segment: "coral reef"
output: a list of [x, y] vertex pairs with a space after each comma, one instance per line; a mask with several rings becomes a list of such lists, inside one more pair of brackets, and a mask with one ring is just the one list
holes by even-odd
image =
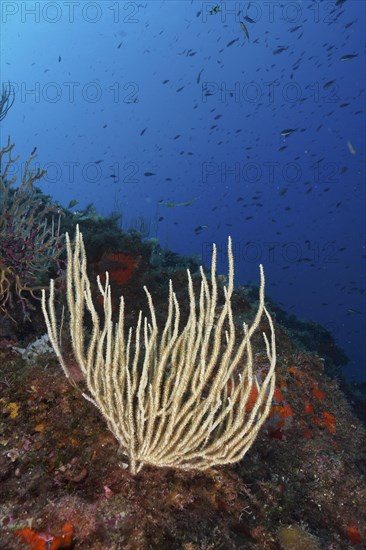
[[[276, 385], [270, 414], [249, 453], [236, 465], [217, 467], [201, 472], [147, 467], [133, 477], [113, 435], [106, 427], [101, 415], [62, 375], [57, 360], [48, 353], [36, 356], [32, 363], [11, 348], [26, 347], [25, 343], [6, 340], [0, 335], [0, 488], [2, 496], [0, 507], [0, 547], [9, 550], [31, 550], [32, 538], [40, 549], [70, 543], [75, 550], [233, 550], [284, 550], [297, 549], [347, 550], [365, 548], [366, 534], [366, 430], [354, 413], [342, 390], [339, 376], [332, 378], [334, 354], [320, 355], [321, 341], [302, 337], [304, 328], [293, 323], [291, 331], [279, 321], [280, 312], [276, 309], [276, 335], [278, 355]], [[126, 308], [144, 309], [145, 296], [140, 287], [147, 285], [153, 295], [159, 324], [164, 321], [167, 310], [167, 281], [171, 277], [182, 308], [182, 323], [186, 322], [189, 312], [182, 297], [186, 295], [186, 259], [165, 262], [170, 254], [156, 254], [157, 243], [142, 242], [136, 234], [113, 233], [113, 245], [108, 246], [109, 220], [99, 220], [95, 226], [105, 228], [89, 267], [90, 278], [105, 268], [113, 267], [116, 284], [126, 297]], [[257, 305], [258, 289], [245, 291], [243, 287], [233, 292], [234, 323], [239, 328], [243, 319], [253, 318]], [[65, 358], [74, 379], [82, 383], [80, 370], [71, 354]], [[130, 327], [137, 319], [132, 311], [125, 323]], [[73, 228], [73, 214], [66, 213], [64, 219]], [[64, 292], [61, 286], [57, 294], [60, 310]], [[199, 289], [199, 276], [192, 276], [195, 291]], [[115, 253], [127, 255], [131, 260], [110, 256]], [[92, 235], [93, 221], [86, 222]], [[234, 390], [228, 386], [228, 396]], [[250, 410], [251, 400], [245, 406]]]
[[[54, 537], [59, 537], [66, 522], [74, 528], [73, 542], [75, 550], [150, 549], [232, 549], [241, 548], [267, 550], [314, 548], [345, 550], [363, 547], [366, 535], [366, 516], [363, 504], [366, 498], [365, 461], [365, 431], [355, 417], [338, 386], [325, 375], [322, 362], [316, 357], [298, 353], [295, 349], [279, 357], [278, 382], [273, 415], [242, 462], [235, 466], [212, 468], [204, 472], [189, 472], [145, 467], [135, 478], [129, 472], [123, 457], [118, 452], [118, 444], [105, 426], [100, 414], [60, 374], [60, 368], [55, 359], [45, 356], [34, 364], [26, 364], [14, 351], [0, 350], [2, 366], [0, 379], [2, 423], [0, 466], [2, 501], [0, 507], [0, 546], [9, 550], [28, 549], [16, 535], [19, 530], [30, 529], [36, 534], [44, 533]], [[332, 415], [334, 421], [323, 423], [324, 411]], [[313, 408], [312, 413], [306, 405], [307, 399]], [[274, 433], [274, 429], [281, 430], [281, 437]], [[286, 411], [282, 418], [278, 406]]]

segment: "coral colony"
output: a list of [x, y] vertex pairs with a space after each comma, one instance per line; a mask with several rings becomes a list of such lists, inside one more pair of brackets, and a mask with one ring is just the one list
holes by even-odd
[[[35, 157], [31, 155], [26, 163], [19, 186], [15, 187], [18, 177], [14, 173], [17, 167], [18, 157], [12, 158], [14, 144], [10, 144], [10, 137], [7, 144], [0, 152], [0, 165], [4, 167], [0, 177], [0, 312], [14, 320], [13, 311], [20, 307], [24, 318], [29, 318], [29, 312], [33, 307], [31, 298], [40, 299], [35, 293], [41, 289], [44, 276], [48, 270], [58, 259], [63, 249], [63, 241], [59, 234], [60, 217], [55, 224], [56, 209], [37, 189], [34, 184], [45, 175], [45, 171], [39, 169], [32, 171], [30, 166]], [[8, 156], [4, 164], [3, 160], [4, 156]]]

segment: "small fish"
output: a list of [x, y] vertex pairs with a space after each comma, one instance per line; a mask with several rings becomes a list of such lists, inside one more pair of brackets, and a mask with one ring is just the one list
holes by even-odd
[[254, 25], [255, 21], [248, 16], [244, 16], [244, 19], [246, 22], [253, 23]]
[[141, 136], [146, 132], [147, 128], [148, 127], [144, 128], [140, 133], [140, 137]]
[[221, 9], [219, 5], [214, 6], [209, 12], [208, 15], [211, 15], [216, 14], [222, 11], [221, 10]]
[[249, 43], [250, 41], [248, 30], [245, 24], [241, 21], [240, 22], [240, 26], [243, 31], [245, 34], [248, 40]]
[[200, 234], [203, 230], [208, 228], [208, 226], [206, 225], [199, 225], [201, 226], [197, 226], [194, 230], [194, 231], [196, 235]]
[[286, 47], [284, 46], [280, 46], [272, 52], [274, 54], [272, 55], [277, 55], [283, 52], [284, 51], [288, 50], [288, 46]]
[[157, 173], [149, 172], [144, 172], [144, 176], [155, 176], [156, 174]]
[[170, 208], [178, 207], [179, 206], [188, 206], [194, 203], [197, 199], [197, 197], [196, 197], [192, 199], [184, 202], [178, 203], [173, 202], [169, 202], [159, 201], [159, 203]]
[[68, 205], [68, 209], [69, 209], [77, 205], [78, 203], [78, 201], [74, 199], [70, 201]]
[[359, 55], [357, 54], [347, 54], [343, 56], [340, 59], [340, 61], [343, 61], [341, 62], [355, 58]]
[[61, 62], [61, 56], [58, 57], [58, 62]]
[[298, 25], [298, 26], [293, 27], [288, 30], [291, 32], [296, 32], [296, 31], [301, 29], [302, 27], [302, 25]]
[[31, 156], [34, 155], [37, 149], [37, 146], [35, 146], [31, 153]]
[[280, 135], [284, 137], [287, 137], [296, 131], [298, 129], [294, 129], [288, 128], [290, 129], [285, 129], [281, 131]]
[[228, 43], [227, 43], [226, 47], [229, 47], [239, 40], [238, 38], [232, 40]]
[[359, 310], [351, 308], [350, 308], [346, 311], [350, 314], [353, 314], [362, 315], [362, 312]]
[[330, 87], [335, 81], [336, 80], [331, 80], [327, 82], [323, 85], [323, 89], [326, 89]]
[[347, 144], [347, 145], [349, 152], [353, 155], [357, 154], [356, 153], [356, 151], [353, 146], [351, 142], [348, 139]]

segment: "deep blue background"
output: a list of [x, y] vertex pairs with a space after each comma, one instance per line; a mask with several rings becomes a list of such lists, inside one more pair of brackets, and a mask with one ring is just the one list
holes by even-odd
[[[236, 260], [236, 282], [258, 282], [258, 263], [264, 263], [267, 280], [267, 294], [300, 318], [316, 321], [329, 328], [351, 359], [344, 374], [360, 380], [365, 378], [365, 4], [362, 0], [339, 2], [221, 2], [221, 13], [208, 15], [215, 2], [182, 1], [112, 2], [17, 2], [1, 1], [1, 82], [12, 81], [17, 100], [1, 126], [1, 145], [10, 135], [20, 156], [19, 174], [32, 149], [37, 145], [38, 161], [49, 170], [41, 188], [66, 206], [74, 198], [82, 209], [91, 201], [103, 215], [120, 209], [126, 228], [142, 217], [150, 224], [150, 235], [179, 253], [201, 255], [203, 263], [209, 261], [212, 241], [224, 250], [229, 233], [233, 237]], [[225, 253], [220, 255], [219, 272], [226, 273]], [[250, 38], [248, 43], [239, 21], [246, 23]], [[160, 203], [181, 203], [193, 201], [189, 206], [170, 206]], [[289, 137], [280, 136], [284, 129], [296, 129]], [[342, 61], [350, 53], [358, 56]]]

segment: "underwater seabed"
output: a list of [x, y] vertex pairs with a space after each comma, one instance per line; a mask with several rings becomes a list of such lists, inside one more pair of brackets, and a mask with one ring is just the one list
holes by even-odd
[[[365, 429], [346, 398], [340, 376], [340, 367], [346, 360], [327, 331], [312, 323], [303, 323], [266, 300], [275, 322], [277, 349], [276, 386], [270, 415], [251, 449], [238, 464], [197, 472], [145, 466], [135, 477], [130, 474], [127, 459], [119, 450], [118, 444], [99, 412], [65, 377], [44, 335], [46, 331], [38, 300], [32, 298], [31, 321], [2, 316], [0, 320], [1, 451], [0, 455], [1, 505], [0, 549], [21, 549], [66, 548], [96, 550], [182, 549], [187, 550], [236, 549], [326, 549], [333, 550], [365, 547], [366, 531]], [[91, 210], [74, 214], [65, 210], [60, 229], [73, 235], [76, 222], [83, 233], [87, 251], [90, 280], [109, 270], [113, 297], [117, 300], [122, 293], [126, 300], [126, 323], [134, 325], [139, 309], [146, 309], [146, 298], [142, 289], [145, 284], [153, 295], [159, 323], [166, 313], [168, 282], [171, 277], [177, 295], [182, 303], [187, 292], [187, 266], [195, 278], [199, 267], [195, 258], [183, 258], [161, 248], [156, 241], [143, 239], [136, 231], [124, 232], [119, 229], [117, 217], [103, 218]], [[258, 288], [238, 287], [232, 298], [235, 320], [251, 318], [258, 299]], [[77, 362], [70, 353], [67, 357], [69, 370], [79, 386], [83, 382]], [[62, 276], [55, 286], [60, 294], [66, 289]], [[362, 393], [359, 403], [361, 415]]]

